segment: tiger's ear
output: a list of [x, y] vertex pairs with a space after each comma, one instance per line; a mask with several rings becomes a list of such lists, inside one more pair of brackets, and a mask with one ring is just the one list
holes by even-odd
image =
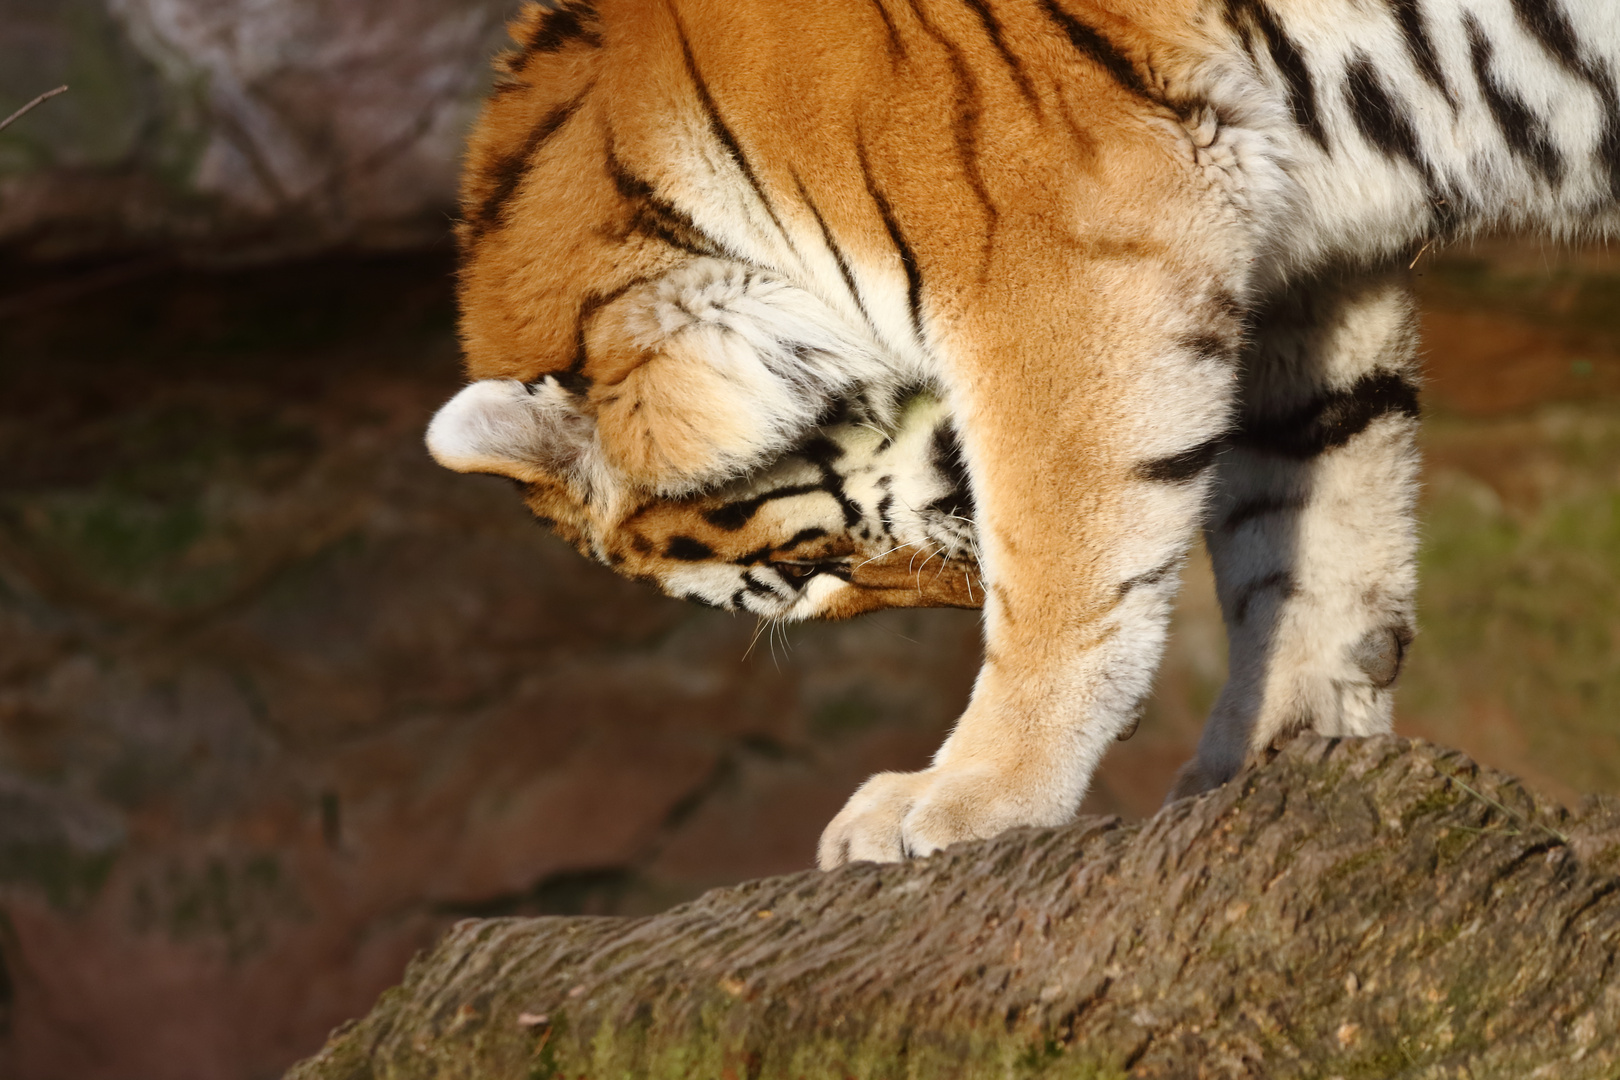
[[577, 399], [549, 377], [531, 385], [508, 379], [481, 380], [468, 385], [439, 410], [428, 427], [425, 440], [430, 453], [438, 463], [457, 472], [498, 474], [529, 482], [586, 480], [596, 464], [596, 424], [578, 408]]

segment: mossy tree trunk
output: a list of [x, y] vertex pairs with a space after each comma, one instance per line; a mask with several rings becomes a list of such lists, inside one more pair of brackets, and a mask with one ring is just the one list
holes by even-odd
[[339, 1030], [322, 1053], [292, 1070], [291, 1080], [595, 1077], [1510, 1077], [1612, 1077], [1620, 1073], [1620, 803], [1591, 801], [1578, 816], [1539, 803], [1510, 779], [1483, 771], [1456, 753], [1392, 737], [1348, 742], [1303, 735], [1219, 791], [1173, 805], [1140, 827], [1094, 817], [1057, 830], [1024, 830], [899, 866], [862, 865], [747, 883], [651, 918], [554, 918], [469, 921], [459, 925], [359, 1022]]

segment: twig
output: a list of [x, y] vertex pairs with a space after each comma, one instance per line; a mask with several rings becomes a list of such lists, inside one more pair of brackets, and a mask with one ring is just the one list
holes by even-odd
[[16, 121], [44, 102], [69, 90], [68, 85], [63, 85], [39, 95], [2, 121], [0, 121], [0, 132], [4, 130]]
[[1429, 237], [1425, 242], [1409, 264], [1408, 270], [1413, 269], [1426, 251], [1432, 246], [1435, 241], [1433, 237]]
[[1532, 821], [1523, 814], [1476, 789], [1463, 780], [1457, 775], [1436, 765], [1436, 771], [1454, 782], [1464, 790], [1481, 801], [1503, 813], [1523, 829], [1540, 828], [1566, 845], [1571, 844], [1570, 838], [1562, 832], [1540, 821]]

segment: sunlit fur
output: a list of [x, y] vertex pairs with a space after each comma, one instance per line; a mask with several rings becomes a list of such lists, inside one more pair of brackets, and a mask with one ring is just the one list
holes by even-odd
[[[648, 580], [673, 596], [774, 619], [839, 618], [889, 606], [980, 606], [984, 596], [976, 560], [974, 524], [953, 422], [940, 400], [917, 392], [874, 412], [856, 404], [837, 417], [825, 420], [795, 447], [734, 481], [682, 498], [648, 498], [619, 513], [611, 530], [597, 532], [565, 486], [539, 483], [530, 492], [530, 506], [566, 539], [627, 576]], [[484, 380], [462, 406], [482, 408], [492, 396], [499, 419], [547, 412], [555, 387], [543, 382], [532, 391], [516, 380]], [[471, 427], [469, 420], [451, 413], [449, 422]]]
[[1292, 727], [1355, 735], [1389, 728], [1391, 687], [1412, 634], [1416, 385], [1411, 311], [1393, 266], [1431, 241], [1499, 225], [1573, 234], [1613, 228], [1620, 187], [1620, 11], [1606, 0], [958, 0], [574, 0], [558, 9], [525, 8], [468, 152], [463, 204], [462, 332], [472, 384], [435, 418], [428, 445], [450, 467], [518, 478], [533, 509], [589, 555], [679, 595], [778, 618], [847, 614], [893, 604], [984, 604], [986, 656], [969, 706], [928, 770], [873, 777], [826, 830], [820, 862], [898, 858], [1023, 824], [1057, 824], [1073, 814], [1107, 745], [1130, 728], [1157, 666], [1181, 557], [1205, 527], [1231, 640], [1231, 677], [1178, 794], [1223, 782], [1252, 750]]

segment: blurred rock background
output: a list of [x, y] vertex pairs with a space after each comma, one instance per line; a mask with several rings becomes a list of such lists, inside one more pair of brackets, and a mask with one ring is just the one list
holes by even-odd
[[[668, 601], [585, 562], [534, 526], [505, 482], [443, 473], [420, 448], [425, 419], [459, 384], [446, 234], [459, 144], [510, 4], [480, 0], [0, 0], [0, 113], [63, 81], [74, 87], [0, 136], [0, 1077], [34, 1080], [251, 1080], [272, 1077], [395, 981], [409, 955], [465, 914], [652, 911], [719, 884], [808, 866], [821, 825], [870, 771], [922, 766], [967, 696], [979, 650], [973, 613], [903, 612], [761, 636], [752, 621]], [[1620, 264], [1601, 252], [1483, 244], [1427, 256], [1418, 269], [1430, 358], [1422, 628], [1400, 696], [1399, 730], [1452, 744], [1565, 800], [1620, 785]], [[1138, 735], [1107, 760], [1086, 809], [1137, 816], [1157, 807], [1224, 675], [1224, 646], [1205, 561], [1194, 556], [1159, 688]]]
[[0, 98], [20, 104], [62, 82], [74, 88], [46, 112], [0, 136], [0, 244], [40, 257], [159, 247], [238, 259], [351, 246], [404, 248], [440, 240], [453, 195], [460, 142], [486, 84], [487, 56], [504, 42], [503, 21], [517, 6], [516, 0], [0, 0]]

